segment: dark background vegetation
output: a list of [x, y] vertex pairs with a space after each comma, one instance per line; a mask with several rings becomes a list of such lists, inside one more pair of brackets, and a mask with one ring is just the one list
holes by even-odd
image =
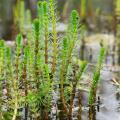
[[[13, 7], [17, 0], [0, 0], [0, 38], [5, 38], [3, 39], [10, 40], [11, 38], [13, 22]], [[111, 15], [113, 14], [114, 4], [113, 5], [114, 0], [87, 0], [87, 5], [86, 5], [88, 10], [89, 11], [87, 11], [89, 15], [87, 15], [88, 18], [92, 16], [93, 17], [95, 16], [95, 12], [96, 12], [98, 8], [99, 10], [102, 14], [109, 16], [107, 15]], [[61, 17], [61, 21], [65, 20], [64, 21], [68, 18], [69, 14], [72, 9], [77, 9], [80, 13], [80, 1], [82, 0], [57, 0], [58, 5], [56, 6], [58, 6], [58, 10], [59, 14]], [[32, 18], [35, 18], [36, 14], [36, 4], [38, 0], [25, 0], [26, 9], [27, 8], [29, 8], [30, 9], [32, 14]], [[88, 7], [92, 6], [91, 7], [91, 8]]]

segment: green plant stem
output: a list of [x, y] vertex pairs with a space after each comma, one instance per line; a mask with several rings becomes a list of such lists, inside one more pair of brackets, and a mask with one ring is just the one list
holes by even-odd
[[45, 32], [46, 30], [45, 34], [46, 32], [45, 37], [45, 63], [48, 64], [48, 36], [47, 31], [48, 29], [46, 27]]
[[93, 77], [93, 78], [90, 90], [89, 95], [89, 120], [95, 120], [96, 118], [96, 112], [95, 105], [94, 105], [96, 102], [96, 97], [97, 87], [100, 77], [100, 71], [102, 67], [103, 62], [105, 55], [105, 50], [106, 49], [102, 48], [101, 47], [99, 56], [97, 66], [94, 72]]
[[74, 72], [74, 77], [72, 90], [71, 94], [70, 98], [71, 96], [70, 101], [69, 114], [69, 120], [72, 120], [72, 114], [73, 102], [75, 97], [76, 89], [78, 83], [81, 78], [82, 74], [84, 71], [86, 67], [87, 63], [85, 62], [83, 62], [80, 67], [80, 69], [77, 74], [75, 69]]
[[63, 55], [61, 66], [60, 75], [60, 99], [64, 108], [66, 115], [70, 114], [69, 113], [67, 109], [66, 101], [64, 95], [64, 81], [66, 80], [68, 69], [68, 67], [71, 61], [72, 57], [72, 53], [77, 39], [77, 22], [78, 22], [76, 18], [79, 17], [76, 15], [78, 15], [76, 11], [72, 11], [71, 17], [72, 21], [71, 20], [72, 24], [71, 22], [73, 28], [72, 29], [71, 31], [74, 32], [72, 34], [72, 38], [70, 39], [72, 39], [69, 46], [69, 50], [65, 51], [67, 50], [65, 50], [64, 54], [66, 54], [65, 58]]
[[94, 103], [95, 105], [96, 99], [96, 94], [97, 88], [93, 87], [91, 87], [92, 101], [91, 103], [90, 101], [89, 114], [89, 120], [96, 120], [96, 109]]
[[[63, 39], [63, 43], [62, 56], [62, 61], [60, 71], [60, 99], [62, 103], [62, 105], [67, 116], [67, 114], [68, 114], [66, 102], [64, 96], [64, 83], [65, 77], [63, 77], [67, 74], [65, 73], [66, 61], [66, 57], [68, 45], [67, 42], [67, 38], [65, 38]], [[61, 114], [62, 114], [62, 113], [61, 112]]]
[[13, 80], [13, 84], [15, 95], [14, 109], [14, 113], [12, 119], [12, 120], [16, 120], [17, 115], [18, 103], [18, 94], [17, 96], [18, 90], [17, 84], [18, 80], [18, 61], [19, 61], [17, 57], [16, 60], [16, 66], [15, 64], [16, 68], [16, 79]]
[[4, 45], [5, 47], [4, 42], [3, 40], [0, 40], [0, 118], [3, 118], [3, 114], [2, 110], [3, 100], [1, 99], [3, 94], [2, 91], [2, 82], [4, 74]]
[[63, 59], [61, 70], [62, 68], [60, 75], [60, 98], [61, 100], [66, 114], [68, 114], [68, 112], [65, 99], [64, 96], [64, 81], [65, 77], [64, 79], [65, 73], [65, 61]]
[[28, 118], [28, 104], [26, 100], [26, 98], [28, 94], [28, 87], [27, 74], [27, 66], [29, 54], [29, 46], [25, 46], [24, 50], [24, 54], [23, 67], [23, 71], [22, 76], [24, 84], [25, 94], [25, 120], [29, 119]]
[[52, 61], [52, 68], [51, 69], [53, 75], [56, 69], [57, 53], [58, 52], [57, 48], [58, 46], [57, 43], [57, 35], [56, 24], [57, 24], [55, 15], [54, 6], [54, 0], [49, 0], [50, 5], [49, 3], [50, 11], [51, 16], [50, 14], [52, 21], [52, 27], [53, 41], [53, 47], [52, 58], [53, 56]]
[[15, 79], [13, 80], [13, 84], [15, 96], [13, 97], [15, 97], [14, 106], [14, 113], [12, 119], [12, 120], [16, 120], [18, 109], [18, 102], [19, 104], [18, 100], [19, 88], [18, 89], [19, 79], [19, 73], [20, 73], [19, 69], [20, 65], [19, 67], [20, 63], [21, 52], [22, 46], [22, 36], [20, 35], [18, 35], [16, 39], [16, 54], [15, 58], [16, 56], [15, 61], [15, 71], [16, 75], [15, 73]]
[[82, 91], [80, 91], [82, 90], [78, 91], [78, 107], [79, 107], [78, 111], [78, 115], [77, 116], [78, 120], [82, 120]]
[[[12, 120], [16, 120], [17, 113], [18, 105], [18, 98], [16, 96], [15, 100], [15, 104], [14, 113], [12, 119]], [[14, 85], [14, 87], [15, 87], [15, 86]]]
[[39, 52], [39, 46], [40, 48], [39, 44], [40, 32], [40, 24], [38, 19], [35, 19], [33, 24], [34, 26], [34, 34], [35, 46], [34, 50], [35, 58], [34, 71], [35, 69], [35, 78], [37, 90], [39, 89], [39, 74], [38, 61], [39, 57], [38, 59], [39, 54], [38, 56]]
[[45, 37], [45, 64], [48, 64], [48, 45], [49, 33], [48, 26], [49, 22], [48, 15], [48, 7], [47, 2], [43, 2], [43, 6], [44, 16], [44, 25], [45, 29], [44, 27]]
[[35, 46], [35, 55], [36, 61], [35, 59], [36, 62], [34, 68], [35, 66], [35, 74], [36, 78], [35, 76], [36, 80], [37, 89], [39, 89], [39, 80], [38, 79], [39, 73], [38, 69], [39, 71], [37, 63], [38, 55], [38, 48], [39, 50], [38, 44], [38, 42], [39, 44], [38, 39], [36, 39]]

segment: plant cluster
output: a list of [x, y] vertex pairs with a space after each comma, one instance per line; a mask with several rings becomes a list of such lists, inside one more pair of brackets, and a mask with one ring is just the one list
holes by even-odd
[[[56, 29], [58, 20], [56, 16], [55, 1], [53, 0], [49, 0], [49, 2], [44, 1], [42, 2], [38, 2], [38, 16], [33, 22], [32, 31], [26, 34], [27, 38], [27, 42], [22, 35], [25, 28], [22, 28], [21, 34], [17, 35], [15, 43], [15, 48], [13, 49], [6, 45], [2, 39], [0, 42], [0, 90], [0, 118], [3, 120], [12, 120], [25, 119], [46, 120], [51, 119], [50, 113], [51, 111], [53, 98], [55, 97], [53, 92], [59, 93], [58, 95], [59, 99], [56, 100], [58, 108], [58, 116], [60, 120], [68, 119], [72, 120], [75, 96], [76, 96], [77, 87], [87, 65], [87, 61], [81, 61], [74, 56], [73, 54], [76, 43], [78, 39], [79, 29], [79, 16], [76, 10], [73, 10], [70, 17], [70, 20], [67, 31], [63, 38], [61, 39], [58, 38], [58, 34]], [[100, 70], [102, 65], [104, 53], [104, 49], [102, 47], [100, 54], [97, 67], [94, 74], [89, 97], [89, 104], [91, 105], [96, 101], [91, 98], [95, 98], [96, 94], [96, 90], [98, 82], [100, 75]], [[81, 113], [82, 108], [81, 101], [82, 97], [79, 97], [79, 108], [78, 113]], [[81, 120], [81, 115], [78, 115], [78, 119]], [[80, 29], [80, 30], [82, 34], [82, 30]]]

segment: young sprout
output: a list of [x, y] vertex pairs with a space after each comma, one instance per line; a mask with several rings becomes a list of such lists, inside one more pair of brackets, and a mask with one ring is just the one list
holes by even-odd
[[40, 24], [38, 19], [35, 19], [33, 23], [34, 39], [35, 43], [34, 50], [34, 66], [35, 74], [35, 78], [37, 89], [39, 89], [39, 72], [38, 69], [39, 71], [38, 65], [39, 53], [39, 49], [40, 45], [39, 47], [40, 40], [39, 42], [40, 36]]
[[[78, 71], [75, 69], [74, 70], [74, 77], [72, 86], [72, 90], [70, 98], [70, 102], [69, 113], [69, 119], [72, 119], [73, 105], [74, 100], [77, 87], [77, 84], [78, 86], [80, 79], [81, 81], [81, 77], [84, 72], [85, 69], [87, 65], [87, 62], [85, 61], [81, 61], [75, 58], [74, 59], [74, 63], [75, 65], [74, 66], [78, 65], [80, 67]], [[78, 108], [81, 109], [83, 108]], [[79, 116], [81, 116], [80, 114]]]
[[53, 75], [55, 73], [57, 60], [58, 51], [57, 46], [58, 48], [57, 35], [57, 29], [56, 31], [57, 25], [57, 20], [55, 12], [55, 7], [54, 0], [49, 0], [49, 9], [51, 21], [52, 27], [52, 33], [51, 31], [53, 39], [53, 43], [51, 44], [53, 44], [52, 57], [53, 57], [52, 60], [52, 68], [51, 69]]
[[[3, 105], [2, 98], [2, 92], [3, 88], [2, 84], [5, 79], [6, 81], [6, 88], [8, 92], [7, 98], [8, 97], [11, 104], [7, 103], [9, 107], [8, 111], [12, 116], [11, 120], [22, 119], [23, 115], [19, 112], [21, 109], [24, 110], [24, 120], [31, 119], [39, 120], [41, 119], [46, 120], [50, 119], [50, 114], [52, 106], [53, 92], [54, 86], [56, 87], [59, 83], [59, 88], [57, 87], [60, 94], [58, 94], [60, 101], [60, 106], [57, 107], [60, 112], [61, 116], [59, 116], [59, 119], [62, 120], [66, 117], [70, 120], [72, 119], [73, 109], [74, 105], [74, 101], [78, 85], [82, 75], [83, 74], [87, 64], [87, 62], [78, 60], [77, 58], [73, 57], [73, 53], [76, 43], [78, 39], [79, 23], [79, 16], [77, 11], [73, 10], [70, 17], [70, 22], [68, 26], [68, 30], [65, 36], [63, 37], [62, 42], [58, 42], [57, 25], [57, 19], [55, 9], [55, 0], [49, 0], [49, 2], [45, 1], [41, 2], [42, 1], [38, 2], [38, 17], [33, 22], [33, 27], [32, 32], [30, 31], [27, 35], [27, 44], [24, 44], [25, 39], [20, 35], [26, 32], [24, 28], [25, 22], [25, 14], [27, 14], [27, 20], [26, 25], [31, 24], [30, 11], [25, 11], [24, 1], [20, 1], [20, 9], [19, 13], [20, 17], [18, 21], [20, 22], [20, 32], [22, 33], [17, 36], [15, 44], [15, 50], [13, 53], [10, 48], [5, 46], [3, 41], [0, 41], [0, 101], [0, 118], [4, 119], [3, 118], [3, 113], [2, 109]], [[100, 70], [102, 66], [102, 62], [104, 54], [104, 49], [101, 49], [100, 55], [95, 73], [94, 74], [93, 81], [90, 92], [89, 99], [89, 104], [92, 106], [95, 101], [91, 98], [95, 98], [94, 90], [95, 92], [98, 83], [100, 74]], [[50, 56], [52, 58], [51, 65], [49, 62]], [[50, 41], [52, 41], [51, 47], [49, 45]], [[79, 112], [81, 109], [81, 105], [79, 105]], [[56, 85], [55, 79], [58, 83]], [[52, 56], [50, 55], [52, 51]]]
[[44, 22], [44, 29], [45, 43], [45, 63], [48, 64], [48, 47], [49, 33], [49, 29], [48, 31], [49, 25], [49, 21], [48, 10], [48, 6], [47, 2], [43, 2], [43, 8]]
[[0, 40], [0, 118], [3, 118], [3, 114], [2, 110], [3, 104], [2, 96], [3, 96], [2, 88], [3, 88], [2, 84], [4, 77], [4, 41], [2, 40]]
[[20, 75], [20, 66], [22, 50], [23, 42], [22, 36], [19, 34], [16, 39], [16, 46], [15, 61], [15, 69], [14, 67], [16, 75], [15, 73], [14, 75], [13, 82], [14, 96], [14, 111], [13, 115], [12, 120], [16, 120], [17, 114], [18, 114], [18, 110], [19, 104], [18, 106], [19, 102], [19, 98], [18, 100], [19, 94], [19, 89]]
[[89, 120], [94, 120], [96, 116], [95, 115], [95, 108], [94, 104], [96, 103], [96, 96], [97, 88], [100, 78], [100, 72], [102, 68], [103, 63], [105, 55], [105, 50], [106, 49], [102, 48], [101, 47], [100, 52], [98, 59], [98, 62], [93, 75], [92, 83], [90, 88], [89, 97]]
[[28, 118], [28, 105], [27, 101], [28, 89], [28, 73], [27, 75], [28, 62], [29, 58], [30, 50], [29, 46], [25, 46], [24, 51], [23, 55], [24, 53], [23, 60], [22, 65], [23, 63], [22, 70], [23, 68], [22, 72], [22, 76], [24, 88], [25, 98], [25, 119], [27, 120]]

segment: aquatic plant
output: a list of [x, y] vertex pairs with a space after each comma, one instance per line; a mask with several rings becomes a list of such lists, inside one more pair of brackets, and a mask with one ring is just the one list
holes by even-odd
[[18, 35], [16, 39], [16, 44], [15, 59], [15, 63], [14, 70], [15, 74], [13, 74], [14, 78], [13, 79], [13, 83], [14, 95], [14, 99], [13, 97], [14, 101], [14, 113], [12, 119], [12, 120], [16, 120], [16, 119], [18, 113], [19, 103], [19, 98], [20, 94], [19, 91], [19, 87], [21, 72], [21, 61], [22, 49], [23, 45], [22, 47], [23, 43], [23, 41], [21, 40], [23, 40], [21, 35]]
[[52, 26], [52, 30], [51, 34], [53, 35], [50, 35], [54, 38], [52, 38], [53, 40], [53, 44], [52, 42], [53, 48], [52, 52], [53, 50], [52, 55], [52, 69], [51, 67], [52, 71], [52, 73], [53, 75], [56, 69], [56, 65], [57, 55], [58, 50], [57, 49], [58, 45], [57, 36], [57, 30], [56, 29], [57, 25], [56, 27], [57, 23], [57, 18], [55, 12], [55, 4], [54, 0], [49, 0], [49, 5], [50, 9], [49, 13], [50, 11], [51, 22]]
[[[61, 111], [59, 115], [60, 119], [67, 118], [72, 119], [72, 115], [73, 111], [72, 112], [73, 106], [73, 102], [74, 100], [77, 87], [77, 83], [78, 84], [82, 74], [83, 73], [86, 66], [86, 62], [82, 62], [79, 64], [80, 62], [76, 62], [76, 63], [79, 67], [79, 69], [74, 70], [74, 67], [71, 68], [74, 73], [75, 70], [75, 75], [71, 75], [75, 77], [73, 77], [72, 82], [68, 80], [70, 73], [70, 71], [69, 70], [71, 65], [74, 66], [75, 66], [72, 62], [73, 56], [72, 54], [78, 38], [78, 34], [79, 28], [78, 29], [79, 23], [79, 17], [77, 11], [73, 10], [71, 14], [69, 26], [68, 24], [68, 31], [66, 35], [63, 39], [63, 42], [61, 54], [60, 73], [59, 72], [60, 80], [60, 99], [59, 108]], [[77, 60], [75, 61], [80, 61], [78, 60]]]
[[[49, 0], [49, 2], [43, 1], [38, 2], [37, 6], [38, 10], [38, 18], [34, 19], [32, 25], [32, 29], [26, 34], [26, 38], [21, 34], [25, 33], [23, 31], [16, 37], [15, 48], [10, 48], [5, 45], [3, 41], [0, 41], [0, 87], [1, 91], [3, 90], [2, 85], [5, 80], [7, 81], [5, 89], [8, 91], [7, 97], [10, 98], [8, 103], [7, 112], [11, 114], [10, 119], [14, 120], [23, 118], [27, 120], [28, 118], [38, 120], [38, 119], [49, 120], [51, 116], [50, 115], [51, 110], [52, 106], [53, 92], [58, 92], [58, 100], [56, 100], [58, 109], [60, 111], [58, 116], [60, 120], [66, 119], [72, 120], [73, 110], [74, 106], [74, 102], [80, 81], [88, 62], [79, 60], [74, 54], [74, 50], [78, 39], [78, 34], [83, 35], [85, 30], [79, 24], [80, 21], [78, 13], [75, 9], [71, 12], [70, 21], [68, 25], [68, 28], [64, 37], [58, 40], [57, 26], [58, 18], [56, 17], [55, 0]], [[100, 74], [100, 70], [102, 66], [104, 55], [104, 49], [102, 48], [100, 52], [100, 56], [99, 57], [97, 66], [94, 73], [89, 96], [89, 104], [91, 108], [95, 102], [97, 85], [99, 81]], [[79, 102], [78, 119], [81, 119], [82, 103], [81, 90], [79, 90]], [[1, 119], [7, 118], [3, 114], [2, 107], [5, 105], [0, 98], [0, 115]], [[24, 27], [23, 22], [24, 21], [21, 17], [21, 27]], [[28, 21], [30, 21], [30, 16], [28, 11]], [[0, 97], [1, 98], [3, 93], [0, 91]], [[22, 10], [20, 14], [24, 13]], [[22, 114], [24, 111], [24, 115]]]
[[[78, 85], [80, 80], [81, 80], [81, 77], [84, 72], [85, 69], [87, 65], [87, 62], [85, 61], [75, 60], [75, 64], [74, 62], [75, 65], [79, 65], [79, 67], [80, 67], [78, 71], [77, 72], [75, 68], [74, 71], [74, 79], [73, 80], [71, 93], [70, 97], [70, 101], [69, 114], [69, 119], [73, 120], [72, 119], [73, 107], [73, 102], [75, 97], [77, 86]], [[82, 111], [82, 105], [81, 101], [82, 103], [82, 98], [80, 98], [82, 96], [79, 96], [79, 105], [78, 115], [80, 115], [78, 117], [80, 120], [81, 116], [81, 112], [79, 111]], [[81, 94], [81, 91], [79, 91], [79, 95]]]
[[43, 20], [44, 26], [44, 31], [45, 41], [44, 45], [45, 43], [45, 53], [44, 51], [45, 55], [45, 63], [48, 64], [48, 47], [49, 43], [48, 45], [49, 40], [48, 42], [49, 38], [49, 21], [48, 8], [48, 4], [45, 2], [43, 2], [43, 12], [44, 22]]
[[88, 95], [89, 99], [89, 120], [95, 120], [96, 119], [96, 115], [95, 117], [96, 113], [96, 109], [95, 106], [96, 108], [95, 102], [96, 104], [96, 96], [97, 88], [100, 78], [100, 73], [103, 63], [105, 55], [105, 50], [106, 49], [102, 48], [101, 47], [100, 52], [98, 59], [98, 62], [96, 66], [95, 70], [93, 74], [93, 77], [90, 89], [89, 96]]
[[[3, 95], [2, 91], [2, 87], [4, 87], [2, 85], [4, 73], [4, 41], [2, 40], [0, 40], [0, 74], [1, 72], [0, 77], [0, 97], [1, 99]], [[3, 118], [3, 110], [2, 112], [3, 101], [4, 100], [0, 99], [0, 117]]]
[[[1, 54], [0, 58], [1, 80], [4, 81], [4, 76], [7, 80], [6, 86], [5, 88], [10, 95], [7, 95], [9, 99], [10, 105], [7, 105], [12, 109], [11, 111], [7, 110], [12, 115], [10, 119], [15, 120], [21, 117], [20, 108], [24, 109], [24, 117], [26, 120], [30, 117], [36, 119], [49, 119], [49, 113], [51, 108], [52, 94], [53, 89], [53, 85], [56, 86], [55, 80], [57, 75], [58, 77], [57, 81], [60, 83], [60, 88], [57, 89], [60, 93], [60, 100], [62, 101], [62, 105], [65, 110], [67, 117], [71, 119], [72, 115], [73, 100], [74, 100], [76, 89], [82, 74], [86, 66], [86, 62], [77, 62], [79, 67], [74, 78], [72, 83], [68, 81], [69, 67], [71, 64], [73, 58], [72, 54], [77, 41], [78, 37], [79, 17], [77, 11], [73, 10], [71, 14], [70, 20], [70, 24], [68, 26], [68, 30], [61, 44], [58, 40], [57, 27], [57, 22], [58, 20], [56, 16], [55, 4], [53, 0], [49, 0], [49, 3], [45, 2], [38, 2], [38, 17], [33, 22], [33, 27], [31, 32], [26, 35], [27, 39], [21, 36], [25, 33], [24, 24], [24, 2], [20, 0], [21, 6], [22, 4], [20, 15], [20, 25], [21, 33], [17, 36], [15, 44], [15, 52], [11, 52], [11, 48], [5, 47], [5, 49], [2, 40], [0, 46]], [[70, 88], [71, 85], [71, 93], [67, 91], [67, 95], [70, 94], [70, 107], [68, 102], [65, 97], [66, 92], [68, 88], [64, 88], [64, 85], [67, 80]], [[59, 62], [61, 63], [60, 67], [56, 64]], [[3, 58], [6, 54], [7, 59]], [[0, 86], [3, 86], [1, 81]], [[51, 31], [49, 28], [51, 24]], [[1, 119], [3, 114], [1, 112]], [[1, 92], [0, 94], [2, 96], [3, 96]], [[13, 83], [13, 87], [11, 87]], [[52, 46], [48, 45], [51, 44]], [[5, 67], [4, 65], [5, 60]], [[2, 103], [1, 108], [2, 110]], [[28, 16], [29, 19], [29, 13]], [[5, 73], [4, 71], [5, 68]]]
[[29, 61], [27, 60], [29, 60], [30, 50], [29, 46], [25, 46], [23, 53], [24, 54], [22, 64], [22, 77], [24, 89], [25, 98], [24, 102], [25, 106], [25, 119], [27, 120], [28, 116], [28, 111], [29, 113], [28, 109], [29, 111], [28, 106], [29, 108], [27, 100], [28, 92], [28, 81], [29, 83], [28, 78], [27, 70], [28, 66], [27, 68], [28, 64]]

